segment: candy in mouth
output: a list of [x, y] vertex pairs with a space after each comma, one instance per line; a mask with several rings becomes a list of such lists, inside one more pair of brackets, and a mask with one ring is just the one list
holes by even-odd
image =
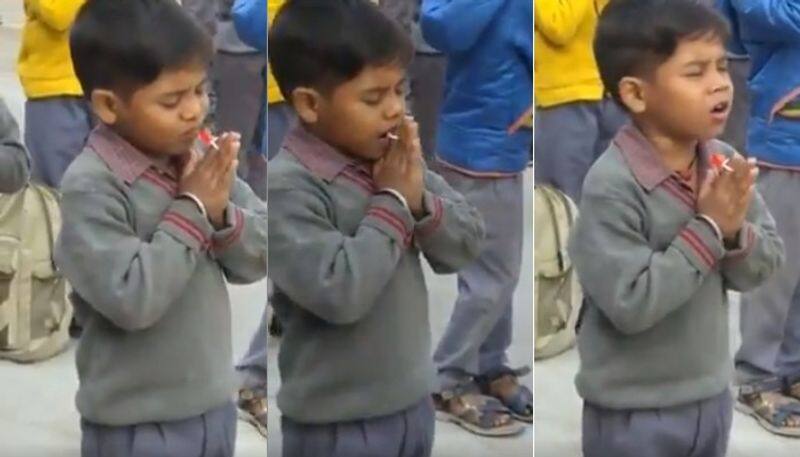
[[218, 149], [217, 140], [219, 139], [212, 134], [208, 128], [200, 130], [198, 134], [198, 138], [203, 144], [207, 146], [211, 146]]
[[388, 138], [392, 140], [399, 140], [399, 136], [391, 132], [389, 132], [386, 134], [387, 138]]

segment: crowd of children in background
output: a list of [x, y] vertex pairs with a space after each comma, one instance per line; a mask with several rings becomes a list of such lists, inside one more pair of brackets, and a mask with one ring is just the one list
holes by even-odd
[[[536, 64], [535, 184], [551, 185], [580, 203], [581, 212], [569, 249], [585, 294], [578, 339], [580, 366], [576, 384], [583, 401], [583, 451], [586, 456], [676, 455], [692, 448], [690, 455], [722, 456], [726, 453], [733, 407], [755, 418], [766, 430], [780, 435], [800, 436], [800, 272], [794, 259], [800, 214], [793, 203], [800, 163], [797, 151], [799, 78], [793, 68], [800, 56], [800, 20], [792, 2], [753, 0], [626, 0], [535, 1]], [[728, 291], [741, 292], [741, 345], [732, 358], [728, 344]]]

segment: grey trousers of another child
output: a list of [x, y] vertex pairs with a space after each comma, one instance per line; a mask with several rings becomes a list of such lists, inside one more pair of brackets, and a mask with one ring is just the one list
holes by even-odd
[[273, 103], [268, 105], [267, 118], [267, 141], [268, 145], [267, 149], [268, 159], [274, 158], [280, 150], [285, 136], [296, 120], [296, 116], [290, 104], [283, 102]]
[[93, 125], [93, 118], [88, 104], [82, 97], [53, 97], [41, 99], [28, 99], [25, 104], [25, 127], [24, 140], [32, 158], [32, 180], [54, 188], [58, 188], [64, 173], [71, 163], [82, 151]]
[[750, 113], [751, 100], [747, 84], [747, 79], [749, 75], [751, 64], [749, 59], [734, 58], [729, 60], [728, 70], [733, 84], [734, 92], [734, 98], [730, 113], [724, 130], [720, 138], [735, 148], [743, 154], [746, 150], [746, 142], [747, 126]]
[[783, 240], [787, 262], [761, 287], [742, 296], [740, 323], [742, 343], [735, 357], [738, 383], [746, 383], [774, 376], [788, 376], [800, 373], [800, 264], [797, 260], [800, 256], [800, 207], [796, 200], [800, 192], [800, 172], [777, 170], [762, 168], [758, 178], [757, 187], [775, 220], [777, 231]]
[[241, 380], [240, 388], [266, 391], [267, 383], [267, 342], [268, 338], [267, 331], [267, 309], [266, 305], [255, 333], [252, 338], [247, 352], [238, 364], [236, 368]]
[[485, 221], [486, 234], [481, 253], [478, 258], [458, 273], [458, 296], [450, 320], [434, 354], [434, 361], [439, 371], [441, 388], [448, 389], [460, 383], [468, 374], [483, 374], [505, 366], [507, 362], [506, 352], [512, 341], [512, 321], [513, 297], [519, 278], [523, 248], [523, 178], [521, 174], [512, 177], [493, 179], [472, 178], [450, 170], [441, 170], [441, 174], [449, 184], [479, 210]]
[[81, 457], [233, 457], [235, 448], [237, 415], [236, 408], [231, 402], [223, 406], [209, 411], [199, 416], [183, 420], [164, 422], [147, 423], [125, 426], [105, 426], [82, 420], [81, 425], [82, 432]]
[[732, 397], [727, 388], [724, 393], [708, 399], [679, 406], [667, 408], [632, 410], [614, 410], [598, 407], [587, 402], [584, 403], [582, 447], [584, 457], [722, 457], [726, 455], [732, 421]]
[[534, 176], [536, 184], [549, 184], [562, 191], [577, 202], [580, 198], [584, 178], [593, 163], [606, 149], [618, 130], [627, 120], [627, 115], [613, 100], [607, 99], [602, 101], [588, 102], [575, 102], [548, 108], [539, 108], [535, 109], [534, 136]]
[[435, 415], [431, 399], [427, 396], [415, 405], [396, 414], [363, 420], [319, 425], [313, 424], [300, 424], [284, 416], [281, 420], [281, 426], [283, 446], [282, 457], [427, 457], [431, 456], [434, 441]]
[[412, 61], [409, 69], [410, 87], [409, 100], [411, 111], [419, 125], [419, 133], [422, 149], [426, 160], [431, 163], [436, 154], [436, 134], [443, 95], [447, 60], [442, 54], [433, 54], [417, 53]]
[[[260, 195], [266, 187], [266, 179], [265, 170], [252, 169], [257, 167], [255, 158], [261, 158], [260, 141], [260, 133], [263, 129], [261, 113], [265, 97], [266, 60], [262, 53], [239, 54], [235, 53], [217, 52], [214, 65], [215, 77], [216, 107], [215, 120], [217, 129], [221, 132], [234, 131], [241, 133], [241, 146], [238, 174]], [[265, 164], [261, 163], [261, 168], [265, 168]], [[265, 182], [253, 182], [257, 179]], [[259, 196], [265, 199], [265, 194]]]

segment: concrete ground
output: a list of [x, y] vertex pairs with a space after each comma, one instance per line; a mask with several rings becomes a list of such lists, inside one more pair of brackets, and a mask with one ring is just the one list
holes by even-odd
[[[31, 365], [21, 365], [0, 361], [0, 456], [5, 457], [76, 457], [80, 455], [79, 416], [73, 403], [77, 385], [73, 343], [68, 351], [48, 361]], [[21, 0], [0, 0], [0, 90], [0, 94], [6, 101], [12, 112], [22, 125], [24, 96], [14, 69], [22, 19]], [[246, 287], [230, 287], [233, 312], [233, 338], [234, 356], [238, 359], [245, 351], [262, 313], [266, 297], [266, 281]], [[235, 457], [263, 457], [266, 452], [266, 440], [250, 425], [239, 421]]]
[[[575, 349], [550, 360], [537, 362], [535, 366], [536, 420], [535, 457], [575, 457], [581, 455], [581, 402], [575, 390], [573, 380], [578, 368], [578, 356]], [[729, 447], [728, 457], [794, 457], [800, 455], [800, 440], [778, 437], [765, 431], [752, 418], [735, 411]], [[738, 348], [740, 340], [739, 335], [739, 327], [738, 296], [734, 295], [732, 299], [730, 323], [731, 345], [731, 355]]]
[[[523, 434], [509, 438], [492, 438], [478, 437], [452, 424], [437, 422], [433, 457], [526, 457], [531, 455], [533, 442], [532, 427], [527, 427]], [[532, 256], [523, 256], [521, 279], [515, 295], [514, 322], [514, 342], [509, 352], [510, 361], [513, 366], [531, 365], [532, 356]], [[429, 289], [433, 341], [436, 342], [443, 333], [449, 318], [456, 295], [456, 277], [452, 275], [446, 276], [437, 276], [426, 266], [426, 279]], [[269, 370], [269, 419], [268, 456], [277, 457], [281, 455], [280, 413], [275, 403], [275, 396], [280, 383], [278, 369]], [[526, 198], [525, 253], [532, 248], [532, 217], [530, 211], [532, 204], [531, 198]], [[269, 367], [277, 367], [277, 357], [279, 341], [274, 339], [270, 341], [269, 356]], [[526, 173], [526, 196], [532, 195], [532, 173]], [[531, 378], [527, 377], [522, 381], [531, 388]]]

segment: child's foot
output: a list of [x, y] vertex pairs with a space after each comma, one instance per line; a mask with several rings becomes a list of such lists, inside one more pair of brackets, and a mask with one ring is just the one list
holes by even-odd
[[518, 434], [523, 430], [522, 426], [514, 421], [507, 410], [497, 399], [482, 395], [478, 391], [476, 386], [470, 387], [459, 387], [452, 390], [447, 390], [433, 395], [434, 404], [436, 408], [437, 419], [452, 422], [460, 426], [466, 430], [477, 435], [498, 437]]
[[533, 423], [533, 395], [529, 388], [519, 383], [519, 377], [530, 373], [530, 367], [524, 367], [517, 370], [513, 370], [509, 368], [505, 368], [483, 376], [479, 377], [478, 382], [483, 394], [496, 398], [507, 408], [515, 419], [528, 423]]
[[736, 409], [754, 418], [764, 428], [770, 432], [778, 435], [794, 437], [800, 437], [800, 401], [776, 391], [769, 391], [749, 394], [739, 394], [736, 403]]
[[253, 425], [262, 436], [267, 437], [267, 399], [265, 390], [245, 389], [240, 389], [237, 404], [240, 418]]

